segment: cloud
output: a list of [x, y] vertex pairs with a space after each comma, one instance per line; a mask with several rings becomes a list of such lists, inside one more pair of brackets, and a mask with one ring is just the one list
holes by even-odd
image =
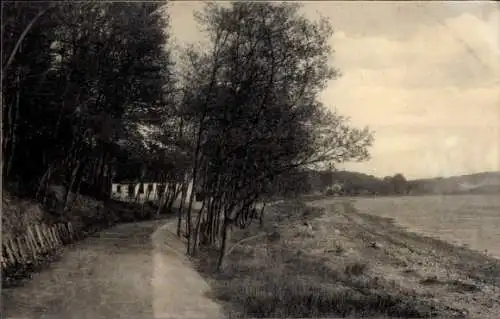
[[388, 38], [381, 36], [351, 36], [341, 31], [337, 32], [331, 41], [335, 48], [335, 61], [344, 75], [323, 92], [322, 98], [325, 103], [334, 106], [342, 113], [350, 116], [353, 124], [360, 126], [368, 125], [377, 132], [371, 160], [367, 163], [347, 164], [343, 167], [364, 171], [381, 176], [402, 172], [411, 177], [435, 176], [491, 170], [500, 170], [500, 56], [498, 30], [499, 10], [481, 19], [475, 15], [465, 13], [444, 20], [440, 23], [420, 25], [411, 35], [403, 39]]
[[498, 126], [500, 122], [500, 109], [499, 88], [494, 86], [467, 90], [459, 90], [453, 87], [416, 89], [409, 89], [387, 86], [370, 86], [366, 84], [356, 85], [352, 82], [342, 83], [340, 79], [338, 85], [325, 91], [322, 95], [322, 99], [328, 104], [335, 105], [340, 112], [350, 116], [355, 125], [385, 126], [400, 125], [425, 126], [433, 125], [442, 126]]
[[384, 131], [377, 135], [379, 145], [372, 151], [372, 160], [362, 163], [349, 163], [341, 165], [342, 168], [365, 172], [381, 177], [401, 172], [408, 178], [414, 178], [444, 176], [448, 176], [486, 171], [499, 171], [500, 151], [499, 146], [489, 143], [493, 141], [498, 141], [500, 132], [497, 128], [484, 128], [472, 129], [465, 127], [450, 128], [442, 127], [428, 130], [421, 130], [413, 134], [406, 135], [400, 132], [397, 136], [388, 134]]
[[464, 173], [491, 170], [500, 170], [500, 161], [498, 155], [500, 147], [500, 101], [497, 87], [479, 88], [461, 91], [453, 87], [429, 89], [416, 89], [412, 90], [387, 86], [352, 86], [340, 85], [324, 93], [332, 95], [324, 100], [334, 100], [340, 112], [349, 115], [353, 124], [359, 126], [367, 125], [375, 131], [375, 143], [372, 149], [372, 160], [364, 164], [358, 164], [351, 167], [364, 171], [382, 175], [390, 175], [396, 172], [403, 172], [411, 177], [450, 175], [454, 172]]
[[370, 72], [365, 70], [382, 71], [385, 73], [378, 79], [386, 84], [393, 84], [404, 85], [408, 87], [430, 87], [446, 85], [452, 85], [460, 87], [475, 86], [480, 86], [484, 84], [498, 84], [500, 75], [500, 45], [498, 37], [498, 24], [500, 13], [497, 11], [490, 14], [486, 22], [471, 14], [464, 14], [433, 25], [420, 25], [412, 35], [402, 40], [389, 39], [382, 36], [349, 37], [342, 30], [335, 33], [331, 41], [335, 51], [334, 62], [341, 66], [345, 73], [354, 72]]
[[[351, 118], [353, 124], [359, 126], [367, 125], [377, 133], [371, 161], [357, 164], [351, 163], [343, 167], [383, 176], [401, 172], [412, 178], [466, 173], [500, 169], [500, 41], [499, 32], [500, 6], [492, 2], [379, 2], [305, 2], [303, 12], [311, 18], [318, 18], [318, 12], [330, 18], [336, 32], [330, 41], [335, 51], [331, 62], [344, 73], [341, 78], [332, 82], [322, 95], [322, 101]], [[171, 2], [172, 30], [178, 43], [190, 43], [203, 40], [191, 15], [194, 9], [201, 9], [202, 2]]]
[[348, 1], [314, 2], [304, 2], [303, 11], [307, 17], [314, 19], [322, 15], [330, 18], [335, 29], [344, 31], [349, 37], [356, 36], [382, 36], [391, 39], [407, 39], [415, 30], [416, 26], [435, 25], [437, 21], [442, 21], [446, 19], [456, 17], [466, 13], [473, 15], [486, 21], [489, 14], [500, 8], [499, 4], [492, 1], [396, 1], [374, 1], [370, 2], [364, 1]]

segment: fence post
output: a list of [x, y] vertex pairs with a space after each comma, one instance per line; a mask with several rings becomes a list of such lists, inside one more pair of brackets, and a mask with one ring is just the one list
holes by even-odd
[[57, 225], [54, 225], [53, 228], [54, 233], [56, 238], [59, 245], [60, 247], [63, 243], [60, 237]]
[[37, 256], [35, 246], [34, 248], [33, 244], [30, 239], [28, 232], [26, 231], [23, 237], [25, 242], [26, 242], [27, 249], [29, 253], [28, 255], [32, 258], [32, 259], [34, 263], [37, 259]]
[[3, 246], [5, 250], [7, 253], [9, 260], [10, 264], [15, 264], [16, 260], [15, 255], [14, 257], [14, 252], [12, 251], [12, 247], [9, 245], [10, 241], [10, 237], [6, 237], [4, 243], [3, 241]]
[[47, 237], [45, 229], [44, 224], [40, 224], [40, 229], [41, 239], [42, 237], [45, 245], [45, 253], [49, 251], [51, 248], [50, 242], [48, 237], [47, 239]]
[[63, 224], [58, 225], [60, 226], [61, 233], [65, 241], [65, 245], [66, 244], [69, 242], [68, 234], [67, 236], [65, 225]]
[[22, 255], [21, 257], [18, 247], [13, 239], [9, 237], [9, 243], [11, 247], [15, 257], [17, 263], [21, 263], [22, 259]]
[[37, 254], [39, 254], [43, 251], [41, 251], [41, 247], [37, 241], [35, 234], [35, 233], [33, 230], [33, 226], [30, 225], [28, 228], [28, 235], [30, 238], [33, 245], [35, 249]]
[[51, 237], [53, 243], [53, 247], [54, 249], [58, 247], [57, 239], [55, 237], [53, 230], [53, 228], [48, 226], [48, 230], [49, 234]]
[[68, 223], [68, 230], [70, 235], [70, 239], [73, 241], [75, 238], [75, 236], [73, 228], [71, 223], [69, 221]]
[[66, 240], [61, 227], [61, 224], [57, 224], [56, 227], [57, 232], [60, 239], [63, 245], [66, 244]]
[[44, 237], [45, 238], [48, 245], [48, 250], [51, 250], [53, 247], [52, 238], [50, 236], [47, 225], [43, 224], [41, 226], [42, 230], [42, 233]]
[[49, 231], [53, 240], [55, 248], [57, 248], [59, 245], [59, 243], [55, 234], [54, 228], [52, 225], [50, 228], [49, 226]]
[[57, 241], [52, 230], [52, 227], [47, 226], [48, 235], [50, 236], [53, 246], [52, 248], [54, 249], [58, 247]]
[[68, 229], [67, 228], [67, 224], [61, 224], [61, 228], [66, 239], [67, 243], [71, 242], [71, 241]]
[[16, 241], [21, 258], [21, 263], [24, 263], [26, 261], [27, 257], [27, 256], [26, 252], [24, 248], [25, 248], [22, 242], [22, 238], [18, 237], [17, 236]]
[[48, 244], [42, 233], [41, 226], [38, 224], [35, 225], [35, 229], [40, 245], [42, 254], [46, 252], [48, 250], [47, 248]]

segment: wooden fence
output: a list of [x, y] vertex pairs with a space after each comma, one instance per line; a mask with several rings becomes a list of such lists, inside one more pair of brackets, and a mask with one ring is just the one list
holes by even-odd
[[65, 224], [58, 224], [49, 226], [45, 224], [39, 224], [28, 227], [24, 234], [15, 237], [3, 236], [2, 241], [2, 248], [1, 263], [2, 273], [6, 268], [16, 267], [21, 265], [36, 264], [44, 259], [44, 256], [56, 250], [60, 247], [73, 241], [77, 238], [71, 223]]

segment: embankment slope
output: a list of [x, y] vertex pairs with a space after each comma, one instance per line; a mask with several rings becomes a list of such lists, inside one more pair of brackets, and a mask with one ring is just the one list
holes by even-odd
[[[253, 227], [247, 230], [236, 230], [232, 236], [232, 244], [246, 237], [265, 232], [269, 235], [237, 245], [227, 259], [227, 265], [223, 274], [215, 275], [210, 267], [200, 267], [201, 271], [209, 278], [217, 297], [234, 317], [330, 317], [334, 316], [375, 317], [381, 316], [423, 318], [433, 317], [444, 318], [497, 318], [500, 313], [500, 261], [462, 247], [457, 247], [439, 240], [410, 233], [394, 224], [391, 220], [364, 214], [355, 210], [351, 202], [342, 199], [334, 200], [316, 200], [305, 204], [297, 201], [277, 205], [267, 216], [265, 228]], [[208, 254], [202, 257], [204, 266], [212, 255]]]

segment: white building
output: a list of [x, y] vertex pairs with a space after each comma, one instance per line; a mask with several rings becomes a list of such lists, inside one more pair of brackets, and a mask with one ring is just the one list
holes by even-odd
[[[111, 190], [111, 197], [116, 200], [125, 201], [135, 201], [137, 197], [139, 202], [147, 201], [151, 201], [155, 202], [159, 200], [166, 190], [165, 184], [161, 183], [153, 182], [143, 182], [142, 184], [137, 182], [124, 182], [120, 183], [112, 183]], [[188, 187], [187, 195], [188, 199], [192, 191], [192, 181]], [[180, 199], [181, 194], [180, 193], [176, 199]]]

